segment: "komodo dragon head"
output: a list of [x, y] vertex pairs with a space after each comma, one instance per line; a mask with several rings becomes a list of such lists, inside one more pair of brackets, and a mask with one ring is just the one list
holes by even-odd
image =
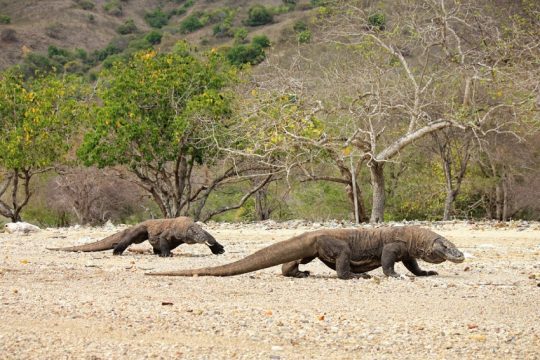
[[440, 263], [446, 260], [456, 263], [460, 263], [464, 261], [464, 254], [456, 248], [454, 244], [445, 238], [439, 235], [433, 242], [430, 251], [426, 252], [422, 257], [423, 260], [432, 263]]
[[223, 254], [225, 251], [223, 246], [217, 242], [217, 240], [209, 233], [202, 228], [202, 227], [195, 223], [193, 223], [188, 227], [186, 237], [186, 243], [195, 243], [204, 244], [208, 246], [213, 254]]

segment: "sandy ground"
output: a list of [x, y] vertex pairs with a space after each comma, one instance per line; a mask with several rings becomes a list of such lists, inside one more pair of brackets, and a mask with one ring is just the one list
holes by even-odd
[[[146, 271], [188, 268], [221, 264], [236, 260], [260, 248], [319, 226], [302, 224], [280, 225], [268, 223], [251, 225], [211, 224], [206, 227], [227, 249], [224, 255], [214, 257], [204, 245], [184, 245], [175, 250], [173, 258], [160, 258], [150, 254], [148, 244], [138, 245], [118, 258], [109, 251], [100, 253], [65, 253], [46, 250], [48, 246], [65, 246], [97, 240], [122, 228], [89, 228], [47, 229], [31, 235], [0, 234], [0, 359], [274, 359], [540, 359], [540, 225], [432, 224], [432, 228], [452, 241], [467, 254], [465, 263], [421, 264], [424, 268], [437, 270], [441, 276], [426, 278], [386, 279], [380, 269], [370, 272], [374, 277], [368, 280], [338, 280], [334, 272], [317, 260], [304, 267], [314, 275], [306, 280], [281, 277], [279, 267], [229, 278], [164, 278], [143, 276]], [[396, 269], [403, 274], [409, 274], [400, 263]]]

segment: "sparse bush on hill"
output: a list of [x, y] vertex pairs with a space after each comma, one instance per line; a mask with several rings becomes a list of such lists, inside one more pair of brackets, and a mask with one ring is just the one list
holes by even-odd
[[49, 25], [45, 28], [45, 34], [49, 37], [54, 39], [61, 40], [65, 39], [65, 35], [64, 33], [65, 27], [62, 23], [56, 22]]
[[92, 0], [76, 0], [75, 3], [81, 8], [85, 10], [93, 10], [95, 7], [95, 2]]
[[118, 27], [116, 31], [120, 34], [124, 35], [134, 33], [138, 31], [138, 29], [136, 25], [132, 19], [129, 19], [123, 24]]
[[252, 38], [252, 43], [254, 46], [258, 46], [262, 48], [266, 48], [270, 47], [271, 44], [269, 38], [265, 35], [257, 35]]
[[104, 10], [107, 14], [115, 16], [122, 16], [123, 12], [122, 6], [119, 0], [107, 0], [103, 7]]
[[1, 31], [0, 35], [0, 39], [3, 41], [8, 42], [16, 42], [17, 40], [16, 31], [13, 29], [9, 28]]
[[229, 48], [226, 52], [226, 57], [231, 64], [238, 66], [242, 65], [247, 64], [255, 65], [261, 62], [265, 59], [265, 53], [263, 49], [259, 46], [255, 46], [251, 44], [246, 45], [242, 44]]
[[11, 19], [8, 15], [0, 14], [0, 24], [9, 24], [11, 23]]
[[156, 31], [154, 30], [145, 35], [145, 40], [150, 43], [150, 44], [155, 45], [160, 43], [162, 38], [162, 34], [158, 31]]
[[269, 9], [262, 5], [254, 5], [249, 9], [248, 14], [248, 18], [243, 22], [249, 26], [258, 26], [268, 24], [273, 22], [273, 15]]
[[248, 34], [248, 30], [243, 27], [239, 27], [241, 28], [237, 28], [234, 32], [234, 43], [238, 45], [238, 44], [242, 44], [248, 42], [246, 41]]
[[144, 16], [145, 21], [152, 27], [155, 28], [161, 28], [166, 25], [167, 25], [169, 17], [166, 13], [164, 13], [159, 7], [151, 12], [146, 13]]
[[379, 30], [385, 30], [386, 18], [384, 14], [379, 12], [377, 12], [372, 14], [368, 17], [368, 24], [373, 28]]
[[204, 27], [203, 21], [202, 23], [199, 14], [193, 14], [184, 19], [180, 24], [180, 32], [185, 34], [193, 32], [203, 27]]

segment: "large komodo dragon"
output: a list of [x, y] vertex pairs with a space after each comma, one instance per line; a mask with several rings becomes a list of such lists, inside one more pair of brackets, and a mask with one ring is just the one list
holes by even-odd
[[148, 240], [152, 246], [154, 254], [164, 257], [171, 256], [171, 251], [183, 243], [192, 244], [206, 244], [215, 255], [224, 253], [224, 247], [216, 241], [214, 237], [197, 224], [190, 217], [178, 217], [171, 219], [161, 219], [147, 220], [127, 229], [109, 236], [97, 242], [77, 246], [61, 248], [47, 248], [50, 250], [54, 250], [78, 252], [93, 252], [114, 249], [113, 255], [121, 255], [128, 246], [134, 243], [138, 244]]
[[400, 261], [416, 276], [438, 275], [436, 271], [426, 271], [419, 268], [416, 258], [432, 263], [440, 263], [446, 260], [458, 263], [464, 261], [464, 255], [449, 241], [440, 235], [426, 229], [410, 226], [367, 229], [336, 229], [308, 232], [284, 241], [266, 247], [238, 261], [220, 266], [188, 270], [148, 273], [148, 275], [169, 276], [230, 276], [246, 273], [281, 264], [283, 275], [291, 277], [308, 277], [309, 271], [299, 271], [299, 265], [308, 263], [317, 257], [329, 267], [337, 271], [337, 275], [340, 279], [363, 278], [369, 277], [366, 272], [382, 266], [385, 276], [400, 277], [393, 268], [396, 262]]

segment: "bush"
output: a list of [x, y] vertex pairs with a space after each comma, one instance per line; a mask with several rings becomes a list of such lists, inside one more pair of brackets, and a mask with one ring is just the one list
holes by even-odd
[[234, 40], [235, 44], [240, 44], [245, 43], [248, 35], [248, 30], [242, 27], [237, 29], [234, 32]]
[[103, 6], [103, 8], [106, 13], [110, 15], [117, 16], [121, 16], [123, 12], [122, 6], [119, 1], [120, 0], [108, 0]]
[[0, 14], [0, 24], [9, 24], [11, 23], [11, 19], [8, 15]]
[[309, 43], [311, 40], [311, 35], [312, 37], [311, 31], [307, 30], [300, 32], [297, 37], [298, 42], [301, 43]]
[[63, 31], [65, 28], [63, 24], [56, 22], [55, 23], [48, 25], [45, 29], [45, 34], [49, 37], [55, 39], [60, 40], [64, 39]]
[[77, 0], [76, 2], [79, 7], [85, 10], [92, 10], [95, 8], [95, 4], [94, 1], [90, 0]]
[[161, 28], [166, 25], [167, 25], [169, 16], [160, 9], [159, 8], [149, 13], [146, 13], [144, 17], [145, 20], [151, 27], [156, 28]]
[[256, 35], [258, 36], [254, 36], [252, 40], [252, 45], [261, 47], [262, 48], [266, 48], [270, 47], [271, 44], [269, 38], [265, 35]]
[[149, 43], [153, 45], [159, 44], [160, 43], [162, 38], [162, 34], [160, 32], [156, 31], [152, 31], [145, 36], [145, 40]]
[[4, 29], [0, 34], [0, 38], [2, 41], [9, 42], [16, 42], [17, 40], [16, 31], [13, 29]]
[[129, 19], [123, 24], [118, 27], [116, 31], [120, 34], [124, 35], [134, 33], [138, 31], [138, 29], [133, 20], [131, 19]]
[[384, 30], [386, 22], [386, 19], [384, 14], [380, 13], [374, 13], [368, 17], [368, 24], [373, 28], [379, 30]]
[[305, 21], [301, 20], [297, 20], [294, 24], [293, 27], [294, 31], [298, 33], [304, 31], [308, 30], [308, 27]]
[[226, 53], [226, 57], [231, 64], [238, 66], [245, 64], [249, 64], [253, 65], [257, 64], [261, 62], [265, 59], [265, 55], [264, 51], [261, 47], [250, 44], [251, 45], [237, 45], [229, 49]]
[[189, 16], [180, 23], [180, 31], [185, 34], [193, 32], [203, 27], [204, 25], [197, 14], [194, 14]]
[[273, 22], [273, 15], [265, 6], [261, 5], [254, 5], [249, 9], [248, 14], [248, 18], [245, 22], [246, 25], [253, 26], [258, 26], [268, 24]]

